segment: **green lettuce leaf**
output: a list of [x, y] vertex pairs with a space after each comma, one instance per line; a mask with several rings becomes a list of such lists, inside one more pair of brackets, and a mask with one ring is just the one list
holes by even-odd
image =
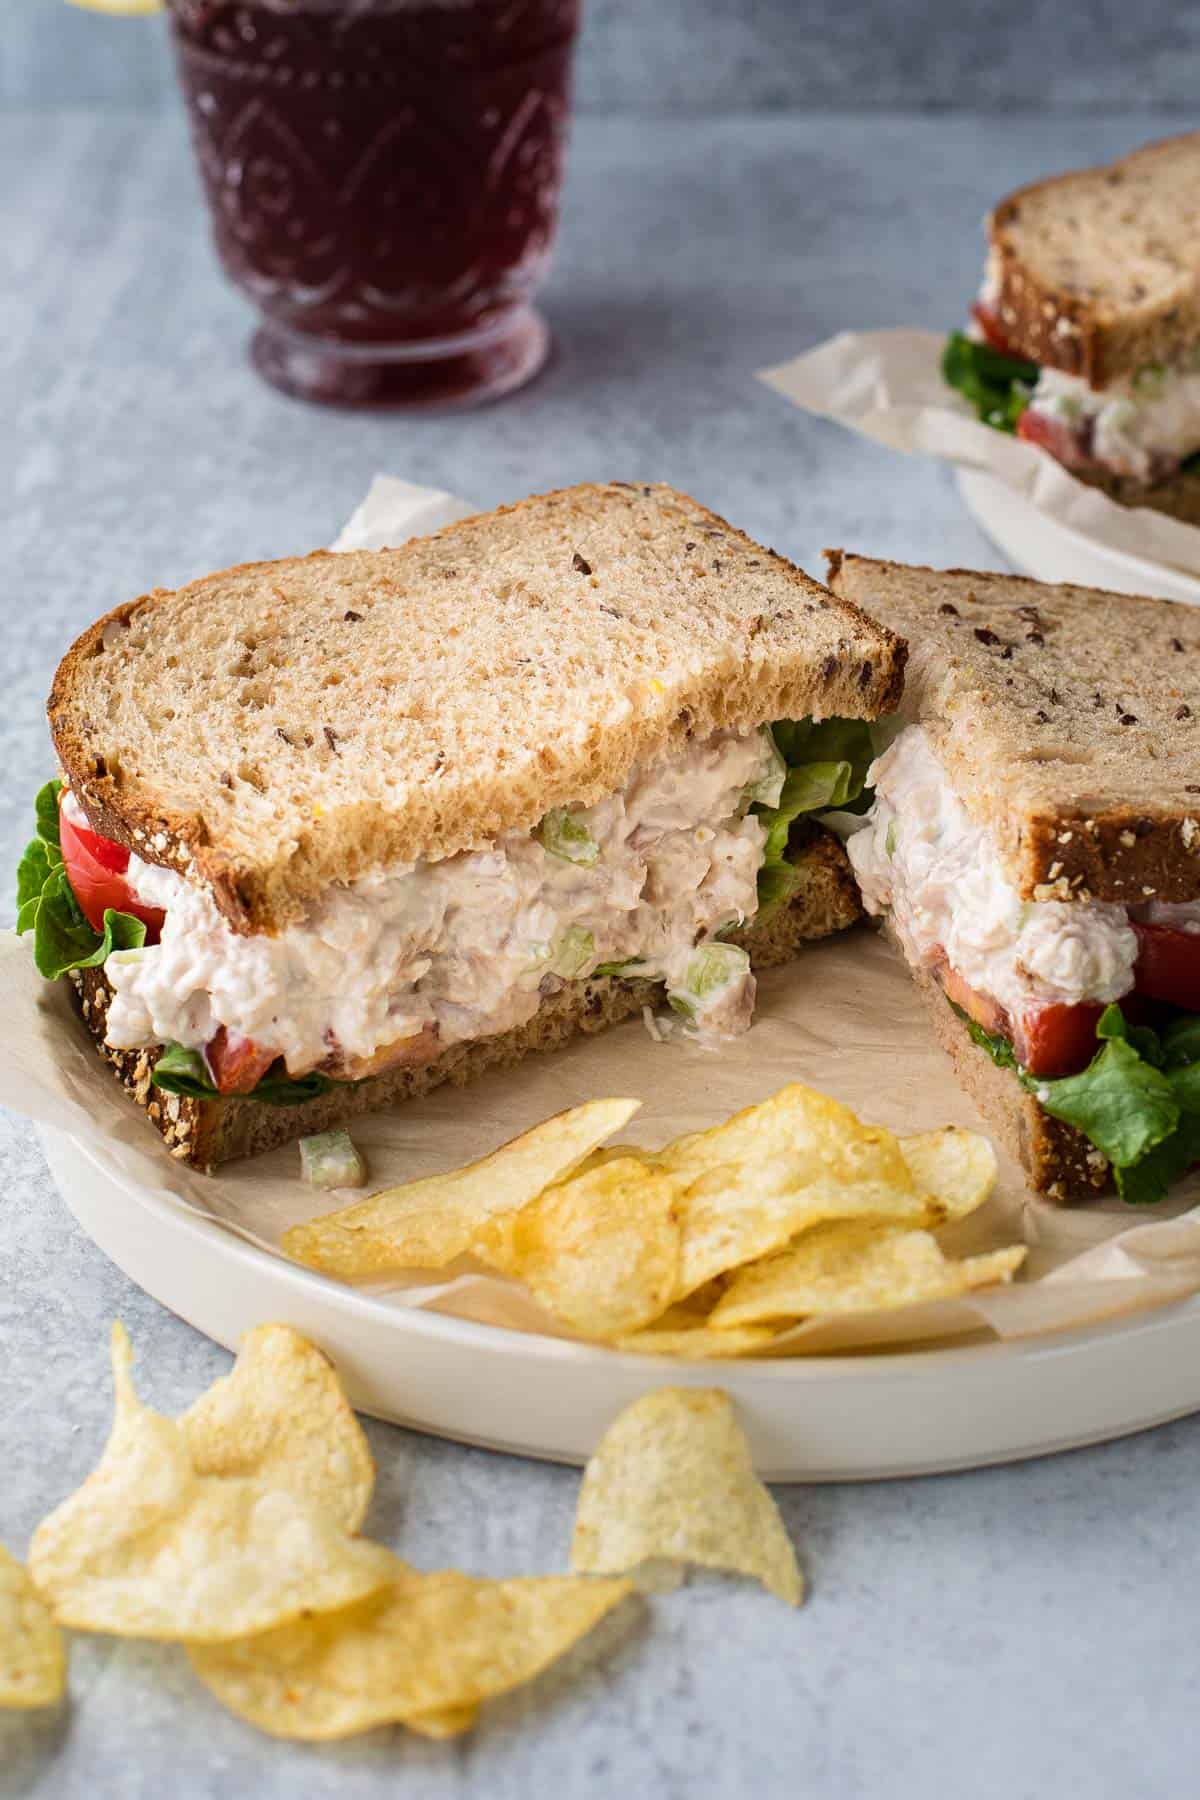
[[21, 857], [17, 872], [17, 934], [34, 933], [34, 964], [44, 979], [53, 980], [73, 969], [101, 965], [114, 950], [141, 948], [145, 940], [145, 925], [131, 915], [112, 910], [105, 912], [103, 933], [95, 931], [85, 917], [72, 890], [62, 858], [59, 827], [59, 800], [62, 784], [55, 779], [42, 787], [35, 799], [36, 834]]
[[138, 949], [145, 944], [146, 924], [131, 915], [107, 909], [104, 915], [104, 933], [96, 933], [80, 911], [63, 868], [51, 877], [41, 895], [34, 924], [34, 961], [39, 973], [47, 980], [55, 980], [72, 969], [101, 966], [114, 951]]
[[769, 807], [757, 804], [751, 809], [768, 831], [759, 877], [757, 920], [761, 921], [791, 897], [799, 879], [786, 857], [793, 826], [799, 819], [827, 811], [853, 809], [863, 798], [866, 775], [873, 756], [870, 732], [864, 721], [832, 719], [823, 722], [782, 720], [770, 727], [774, 742], [788, 767], [778, 805]]
[[1009, 1040], [984, 1030], [951, 1001], [970, 1036], [1000, 1066], [1013, 1070], [1022, 1086], [1037, 1099], [1047, 1113], [1078, 1129], [1110, 1161], [1119, 1193], [1131, 1205], [1155, 1204], [1165, 1197], [1170, 1185], [1200, 1160], [1200, 1015], [1181, 1014], [1161, 1032], [1128, 1023], [1117, 1003], [1106, 1008], [1097, 1024], [1098, 1052], [1087, 1068], [1074, 1076], [1050, 1080], [1033, 1076], [1019, 1067]]
[[1181, 1109], [1166, 1075], [1144, 1060], [1125, 1038], [1109, 1037], [1088, 1068], [1077, 1075], [1046, 1081], [1022, 1073], [1022, 1082], [1048, 1113], [1081, 1131], [1118, 1170], [1132, 1166], [1172, 1134], [1180, 1123]]
[[[164, 1048], [151, 1074], [152, 1082], [163, 1091], [187, 1097], [210, 1099], [220, 1097], [201, 1052], [170, 1042]], [[247, 1096], [236, 1096], [279, 1106], [300, 1105], [328, 1091], [336, 1085], [331, 1079], [314, 1071], [302, 1077], [293, 1079], [277, 1064], [272, 1067]]]
[[975, 409], [981, 420], [997, 429], [1012, 433], [1028, 403], [1039, 374], [1038, 365], [1000, 352], [957, 331], [950, 334], [943, 353], [941, 369], [944, 381], [964, 396]]

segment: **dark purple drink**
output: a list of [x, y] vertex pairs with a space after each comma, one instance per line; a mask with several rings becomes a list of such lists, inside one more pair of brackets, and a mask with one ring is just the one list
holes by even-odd
[[491, 397], [526, 381], [545, 359], [549, 335], [529, 302], [546, 269], [555, 230], [579, 0], [169, 0], [177, 56], [219, 254], [229, 276], [255, 300], [264, 316], [252, 351], [256, 365], [275, 384], [308, 398], [363, 405], [436, 405]]

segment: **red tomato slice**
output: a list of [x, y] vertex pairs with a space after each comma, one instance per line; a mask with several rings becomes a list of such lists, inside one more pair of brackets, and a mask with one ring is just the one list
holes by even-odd
[[1133, 922], [1140, 947], [1135, 972], [1136, 993], [1158, 1000], [1169, 1002], [1188, 1011], [1200, 1011], [1200, 936], [1165, 926]]
[[1091, 460], [1087, 455], [1078, 436], [1065, 421], [1050, 417], [1027, 407], [1017, 422], [1017, 436], [1043, 449], [1068, 468], [1088, 467]]
[[218, 1091], [223, 1094], [242, 1094], [250, 1092], [276, 1060], [278, 1052], [261, 1047], [252, 1040], [230, 1032], [222, 1025], [205, 1049], [205, 1059]]
[[1033, 1005], [1021, 1014], [1012, 1034], [1014, 1050], [1019, 1064], [1031, 1074], [1051, 1079], [1080, 1072], [1090, 1063], [1098, 1048], [1095, 1027], [1105, 1007], [1095, 1003]]
[[988, 345], [999, 353], [1015, 358], [1019, 356], [1005, 336], [996, 315], [983, 303], [976, 301], [971, 308], [971, 315], [979, 326]]
[[146, 924], [148, 941], [156, 942], [165, 916], [162, 910], [144, 905], [136, 899], [125, 877], [130, 855], [128, 849], [72, 821], [60, 804], [59, 817], [60, 843], [69, 881], [83, 913], [94, 930], [104, 932], [104, 912], [109, 909], [131, 914]]
[[940, 976], [945, 993], [988, 1033], [1003, 1036], [1012, 1043], [1017, 1062], [1029, 1073], [1049, 1079], [1078, 1072], [1088, 1065], [1097, 1050], [1095, 1027], [1104, 1008], [1098, 1004], [1031, 1004], [1015, 1021], [995, 1000], [974, 990], [961, 976], [947, 967]]
[[988, 1033], [1011, 1037], [1008, 1015], [998, 1003], [974, 989], [953, 969], [946, 967], [941, 972], [941, 982], [946, 995]]

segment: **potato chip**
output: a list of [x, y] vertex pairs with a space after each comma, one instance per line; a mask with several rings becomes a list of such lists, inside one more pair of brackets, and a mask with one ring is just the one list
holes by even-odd
[[265, 1476], [226, 1476], [196, 1473], [183, 1426], [144, 1407], [133, 1390], [129, 1339], [118, 1322], [111, 1333], [116, 1406], [113, 1428], [99, 1464], [85, 1483], [37, 1527], [30, 1550], [29, 1573], [61, 1623], [77, 1628], [164, 1640], [215, 1643], [270, 1629], [301, 1614], [342, 1608], [390, 1582], [396, 1561], [385, 1549], [348, 1536], [326, 1506]]
[[472, 1728], [478, 1719], [479, 1705], [467, 1705], [460, 1707], [449, 1707], [422, 1714], [411, 1715], [404, 1722], [408, 1730], [436, 1741], [442, 1741], [461, 1734]]
[[373, 1492], [375, 1468], [366, 1437], [344, 1394], [333, 1365], [318, 1348], [290, 1327], [266, 1324], [246, 1334], [232, 1372], [214, 1383], [179, 1419], [197, 1475], [252, 1476], [322, 1504], [344, 1530], [355, 1533], [362, 1524]]
[[824, 1314], [890, 1309], [916, 1302], [955, 1297], [977, 1287], [1008, 1280], [1027, 1254], [1022, 1246], [956, 1262], [946, 1258], [931, 1233], [873, 1221], [840, 1221], [813, 1227], [788, 1248], [738, 1273], [710, 1316], [714, 1329], [739, 1328]]
[[899, 1139], [900, 1150], [918, 1188], [930, 1198], [931, 1210], [925, 1223], [932, 1226], [966, 1217], [988, 1199], [995, 1185], [997, 1170], [996, 1154], [987, 1138], [952, 1126]]
[[382, 1192], [287, 1231], [281, 1243], [286, 1253], [301, 1262], [344, 1279], [377, 1275], [412, 1267], [441, 1268], [467, 1250], [472, 1234], [489, 1217], [519, 1209], [551, 1183], [567, 1175], [605, 1139], [626, 1123], [641, 1104], [631, 1099], [607, 1099], [590, 1102], [550, 1118], [472, 1165]]
[[871, 1180], [904, 1190], [912, 1187], [912, 1179], [895, 1136], [883, 1127], [864, 1125], [847, 1106], [800, 1083], [791, 1083], [765, 1100], [736, 1114], [719, 1126], [680, 1138], [656, 1154], [655, 1162], [667, 1170], [701, 1171], [731, 1164], [762, 1163], [780, 1170], [780, 1185], [798, 1186], [825, 1180], [854, 1185]]
[[625, 1580], [592, 1581], [570, 1576], [493, 1580], [451, 1571], [425, 1573], [399, 1565], [394, 1581], [381, 1593], [338, 1614], [308, 1619], [236, 1644], [192, 1648], [193, 1667], [216, 1697], [231, 1710], [271, 1735], [317, 1741], [338, 1738], [391, 1722], [409, 1722], [428, 1735], [465, 1729], [477, 1704], [529, 1681], [567, 1651], [631, 1590]]
[[632, 1353], [695, 1360], [732, 1358], [752, 1355], [768, 1346], [778, 1334], [774, 1329], [754, 1326], [715, 1329], [703, 1324], [674, 1324], [672, 1308], [664, 1316], [640, 1331], [620, 1336], [610, 1341], [615, 1348]]
[[609, 1574], [630, 1571], [663, 1559], [740, 1573], [756, 1579], [790, 1605], [798, 1605], [804, 1591], [794, 1552], [772, 1498], [754, 1474], [750, 1452], [728, 1396], [720, 1390], [666, 1387], [644, 1396], [625, 1409], [610, 1426], [586, 1468], [580, 1492], [572, 1551], [572, 1566], [578, 1573]]
[[475, 1254], [499, 1270], [523, 1281], [537, 1300], [567, 1326], [585, 1336], [605, 1339], [636, 1330], [659, 1316], [671, 1302], [679, 1282], [680, 1232], [677, 1211], [680, 1182], [629, 1156], [606, 1163], [550, 1189], [515, 1214], [499, 1220], [472, 1242]]
[[66, 1681], [66, 1651], [63, 1636], [49, 1609], [38, 1593], [26, 1569], [0, 1545], [0, 1708], [25, 1709], [54, 1705], [63, 1698]]
[[744, 1110], [720, 1127], [676, 1141], [657, 1154], [656, 1165], [666, 1171], [694, 1177], [682, 1201], [683, 1238], [679, 1295], [685, 1295], [713, 1277], [780, 1248], [807, 1227], [825, 1219], [873, 1214], [922, 1222], [928, 1211], [895, 1137], [883, 1128], [863, 1125], [846, 1106], [799, 1084], [791, 1084], [758, 1106]]

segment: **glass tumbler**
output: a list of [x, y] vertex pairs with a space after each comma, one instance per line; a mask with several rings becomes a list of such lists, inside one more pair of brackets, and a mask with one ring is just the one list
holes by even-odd
[[531, 301], [547, 269], [556, 228], [579, 0], [168, 0], [172, 36], [217, 249], [228, 277], [252, 299], [261, 315], [250, 353], [261, 375], [293, 396], [348, 406], [437, 407], [492, 399], [531, 379], [546, 359], [550, 334]]

